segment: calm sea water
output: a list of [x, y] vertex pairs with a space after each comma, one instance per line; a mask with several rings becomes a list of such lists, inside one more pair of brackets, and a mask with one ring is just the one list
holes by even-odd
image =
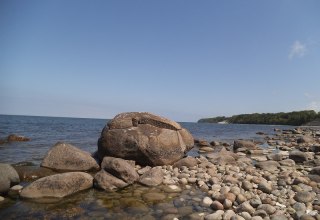
[[[11, 163], [11, 164], [25, 161], [32, 162], [39, 165], [47, 151], [58, 141], [63, 141], [74, 145], [84, 150], [92, 153], [97, 150], [97, 141], [103, 128], [108, 120], [106, 119], [94, 119], [72, 118], [48, 117], [26, 116], [16, 116], [0, 115], [0, 138], [4, 138], [10, 134], [15, 134], [25, 136], [32, 139], [28, 142], [17, 142], [0, 145], [0, 162]], [[189, 130], [196, 139], [205, 139], [209, 141], [216, 140], [231, 142], [235, 139], [261, 139], [263, 138], [255, 133], [260, 130], [266, 134], [274, 134], [274, 128], [285, 129], [293, 128], [289, 126], [249, 125], [218, 124], [200, 123], [191, 123], [181, 123], [181, 125]]]

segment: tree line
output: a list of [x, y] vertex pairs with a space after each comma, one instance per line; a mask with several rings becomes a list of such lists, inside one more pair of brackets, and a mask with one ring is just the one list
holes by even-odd
[[316, 112], [312, 110], [306, 110], [304, 111], [295, 111], [286, 113], [282, 112], [278, 113], [262, 113], [244, 114], [236, 115], [229, 117], [222, 116], [210, 118], [204, 118], [197, 121], [200, 123], [214, 123], [225, 122], [233, 124], [260, 124], [283, 125], [291, 125], [298, 126], [303, 125], [316, 119], [320, 119], [320, 112]]

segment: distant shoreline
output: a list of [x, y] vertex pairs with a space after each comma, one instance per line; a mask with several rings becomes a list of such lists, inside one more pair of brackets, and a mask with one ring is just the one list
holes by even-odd
[[198, 120], [198, 123], [206, 123], [229, 124], [253, 124], [276, 125], [281, 125], [304, 126], [320, 126], [320, 112], [318, 113], [312, 110], [307, 110], [303, 111], [298, 111], [283, 113], [285, 112], [275, 113], [262, 113], [244, 114], [236, 115], [229, 117], [221, 116], [209, 118], [205, 118]]

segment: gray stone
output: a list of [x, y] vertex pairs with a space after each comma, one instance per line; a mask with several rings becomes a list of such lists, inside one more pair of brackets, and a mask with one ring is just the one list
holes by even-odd
[[24, 198], [28, 198], [32, 199], [46, 197], [53, 197], [60, 198], [76, 193], [76, 192], [91, 188], [93, 185], [93, 177], [89, 174], [82, 172], [70, 172], [68, 173], [57, 174], [50, 176], [44, 177], [33, 182], [27, 186], [21, 191], [20, 196]]
[[277, 171], [280, 166], [280, 164], [276, 161], [262, 161], [264, 162], [260, 162], [256, 163], [256, 167], [257, 167], [263, 170], [271, 172]]
[[294, 197], [294, 199], [298, 202], [306, 203], [308, 202], [312, 202], [315, 198], [315, 194], [314, 192], [300, 191], [299, 193], [298, 191]]
[[106, 156], [111, 156], [126, 159], [134, 160], [139, 164], [152, 166], [172, 164], [180, 159], [193, 147], [194, 143], [193, 137], [188, 131], [184, 129], [177, 123], [168, 119], [148, 113], [134, 112], [124, 113], [118, 115], [105, 126], [98, 141], [98, 157], [101, 159]]
[[213, 201], [210, 206], [213, 210], [223, 210], [224, 208], [223, 204], [222, 204], [218, 201]]
[[273, 215], [272, 217], [271, 215], [271, 220], [288, 220], [288, 218], [284, 215]]
[[291, 207], [297, 212], [301, 211], [299, 212], [305, 212], [306, 210], [307, 209], [305, 204], [303, 203], [297, 202]]
[[205, 220], [221, 220], [224, 213], [224, 211], [222, 210], [217, 210], [217, 211], [211, 214], [205, 216]]
[[0, 163], [0, 194], [8, 191], [12, 185], [17, 184], [20, 182], [20, 179], [18, 174], [14, 168], [11, 165], [3, 163]]
[[145, 166], [147, 167], [142, 168], [137, 171], [139, 175], [143, 175], [144, 174], [152, 168], [149, 166]]
[[258, 185], [258, 190], [259, 188], [262, 192], [270, 194], [271, 193], [273, 189], [272, 184], [265, 181], [261, 181]]
[[70, 171], [80, 171], [97, 170], [100, 168], [96, 161], [89, 153], [79, 149], [74, 146], [73, 145], [61, 142], [58, 142], [48, 151], [41, 164], [41, 166], [55, 170]]
[[249, 220], [253, 217], [247, 212], [242, 212], [238, 214], [246, 220]]
[[255, 211], [255, 209], [251, 206], [249, 202], [246, 201], [239, 205], [238, 210], [240, 212], [247, 212], [251, 214], [253, 214]]
[[229, 220], [233, 217], [236, 216], [235, 212], [232, 210], [228, 210], [223, 214], [223, 218], [221, 219], [225, 220]]
[[264, 219], [260, 216], [254, 216], [250, 219], [253, 220], [262, 220]]
[[262, 204], [260, 205], [259, 205], [257, 209], [259, 210], [263, 210], [269, 215], [271, 215], [276, 212], [276, 208], [273, 206], [269, 204]]
[[153, 168], [145, 173], [141, 176], [140, 177], [138, 181], [142, 184], [144, 185], [151, 186], [156, 186], [161, 184], [163, 180], [163, 173], [161, 169], [162, 168], [157, 167], [153, 167]]
[[124, 181], [129, 184], [131, 184], [138, 180], [139, 178], [139, 176], [135, 169], [129, 162], [125, 160], [120, 158], [108, 157], [104, 157], [102, 162], [101, 164], [101, 168], [116, 177], [123, 180]]
[[102, 189], [108, 191], [112, 191], [120, 189], [125, 187], [129, 185], [129, 184], [118, 178], [110, 174], [104, 170], [100, 170], [94, 177], [94, 186], [97, 188]]
[[308, 152], [303, 152], [296, 150], [289, 152], [289, 158], [293, 160], [297, 163], [302, 163], [308, 160], [309, 160], [313, 159], [310, 154], [306, 153]]
[[320, 166], [316, 166], [318, 167], [313, 167], [310, 173], [313, 174], [320, 175]]
[[213, 202], [213, 200], [209, 197], [204, 197], [202, 201], [202, 206], [206, 207], [210, 207], [210, 206]]
[[244, 180], [242, 183], [242, 188], [247, 191], [251, 191], [249, 190], [253, 189], [253, 187], [252, 183], [248, 182], [250, 181]]
[[302, 136], [297, 139], [297, 143], [313, 143], [314, 141], [314, 139], [312, 137], [308, 136]]
[[284, 159], [286, 160], [279, 161], [280, 165], [282, 166], [295, 167], [295, 165], [296, 165], [294, 160], [290, 159]]
[[256, 144], [251, 141], [241, 140], [237, 140], [235, 141], [234, 142], [233, 149], [236, 153], [237, 152], [239, 148], [243, 148], [249, 150], [257, 149], [257, 148]]
[[192, 167], [196, 166], [198, 163], [197, 159], [193, 157], [188, 156], [188, 157], [183, 158], [179, 160], [173, 164], [173, 167], [176, 167], [181, 168], [182, 166], [189, 167], [189, 168]]

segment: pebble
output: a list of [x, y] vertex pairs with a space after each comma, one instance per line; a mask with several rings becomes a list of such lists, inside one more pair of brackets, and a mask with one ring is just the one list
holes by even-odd
[[258, 185], [258, 190], [259, 188], [262, 192], [270, 194], [272, 192], [272, 188], [273, 189], [271, 184], [266, 181], [261, 181]]
[[6, 199], [4, 197], [0, 196], [0, 202], [4, 201]]
[[298, 191], [294, 197], [294, 199], [298, 202], [306, 203], [308, 202], [312, 202], [314, 200], [315, 196], [316, 195], [312, 192], [300, 191], [299, 193]]
[[224, 213], [224, 211], [222, 210], [217, 210], [217, 211], [211, 214], [207, 215], [206, 215], [204, 219], [207, 220], [221, 220]]
[[222, 219], [225, 220], [229, 220], [233, 217], [236, 216], [235, 212], [232, 210], [227, 210], [223, 215]]
[[223, 204], [222, 204], [218, 201], [213, 201], [211, 205], [209, 206], [214, 210], [224, 210], [224, 208]]
[[257, 209], [259, 210], [263, 210], [268, 214], [270, 215], [276, 212], [276, 208], [273, 206], [269, 204], [262, 204], [260, 205], [259, 205]]
[[244, 212], [249, 212], [247, 213], [253, 214], [255, 211], [255, 209], [251, 206], [249, 202], [245, 201], [247, 202], [243, 202], [239, 207], [239, 210], [237, 211]]
[[233, 203], [231, 203], [233, 202], [228, 199], [225, 199], [223, 205], [224, 208], [227, 209], [231, 208]]
[[206, 207], [210, 207], [210, 206], [213, 202], [213, 200], [209, 197], [204, 197], [202, 201], [202, 206]]

